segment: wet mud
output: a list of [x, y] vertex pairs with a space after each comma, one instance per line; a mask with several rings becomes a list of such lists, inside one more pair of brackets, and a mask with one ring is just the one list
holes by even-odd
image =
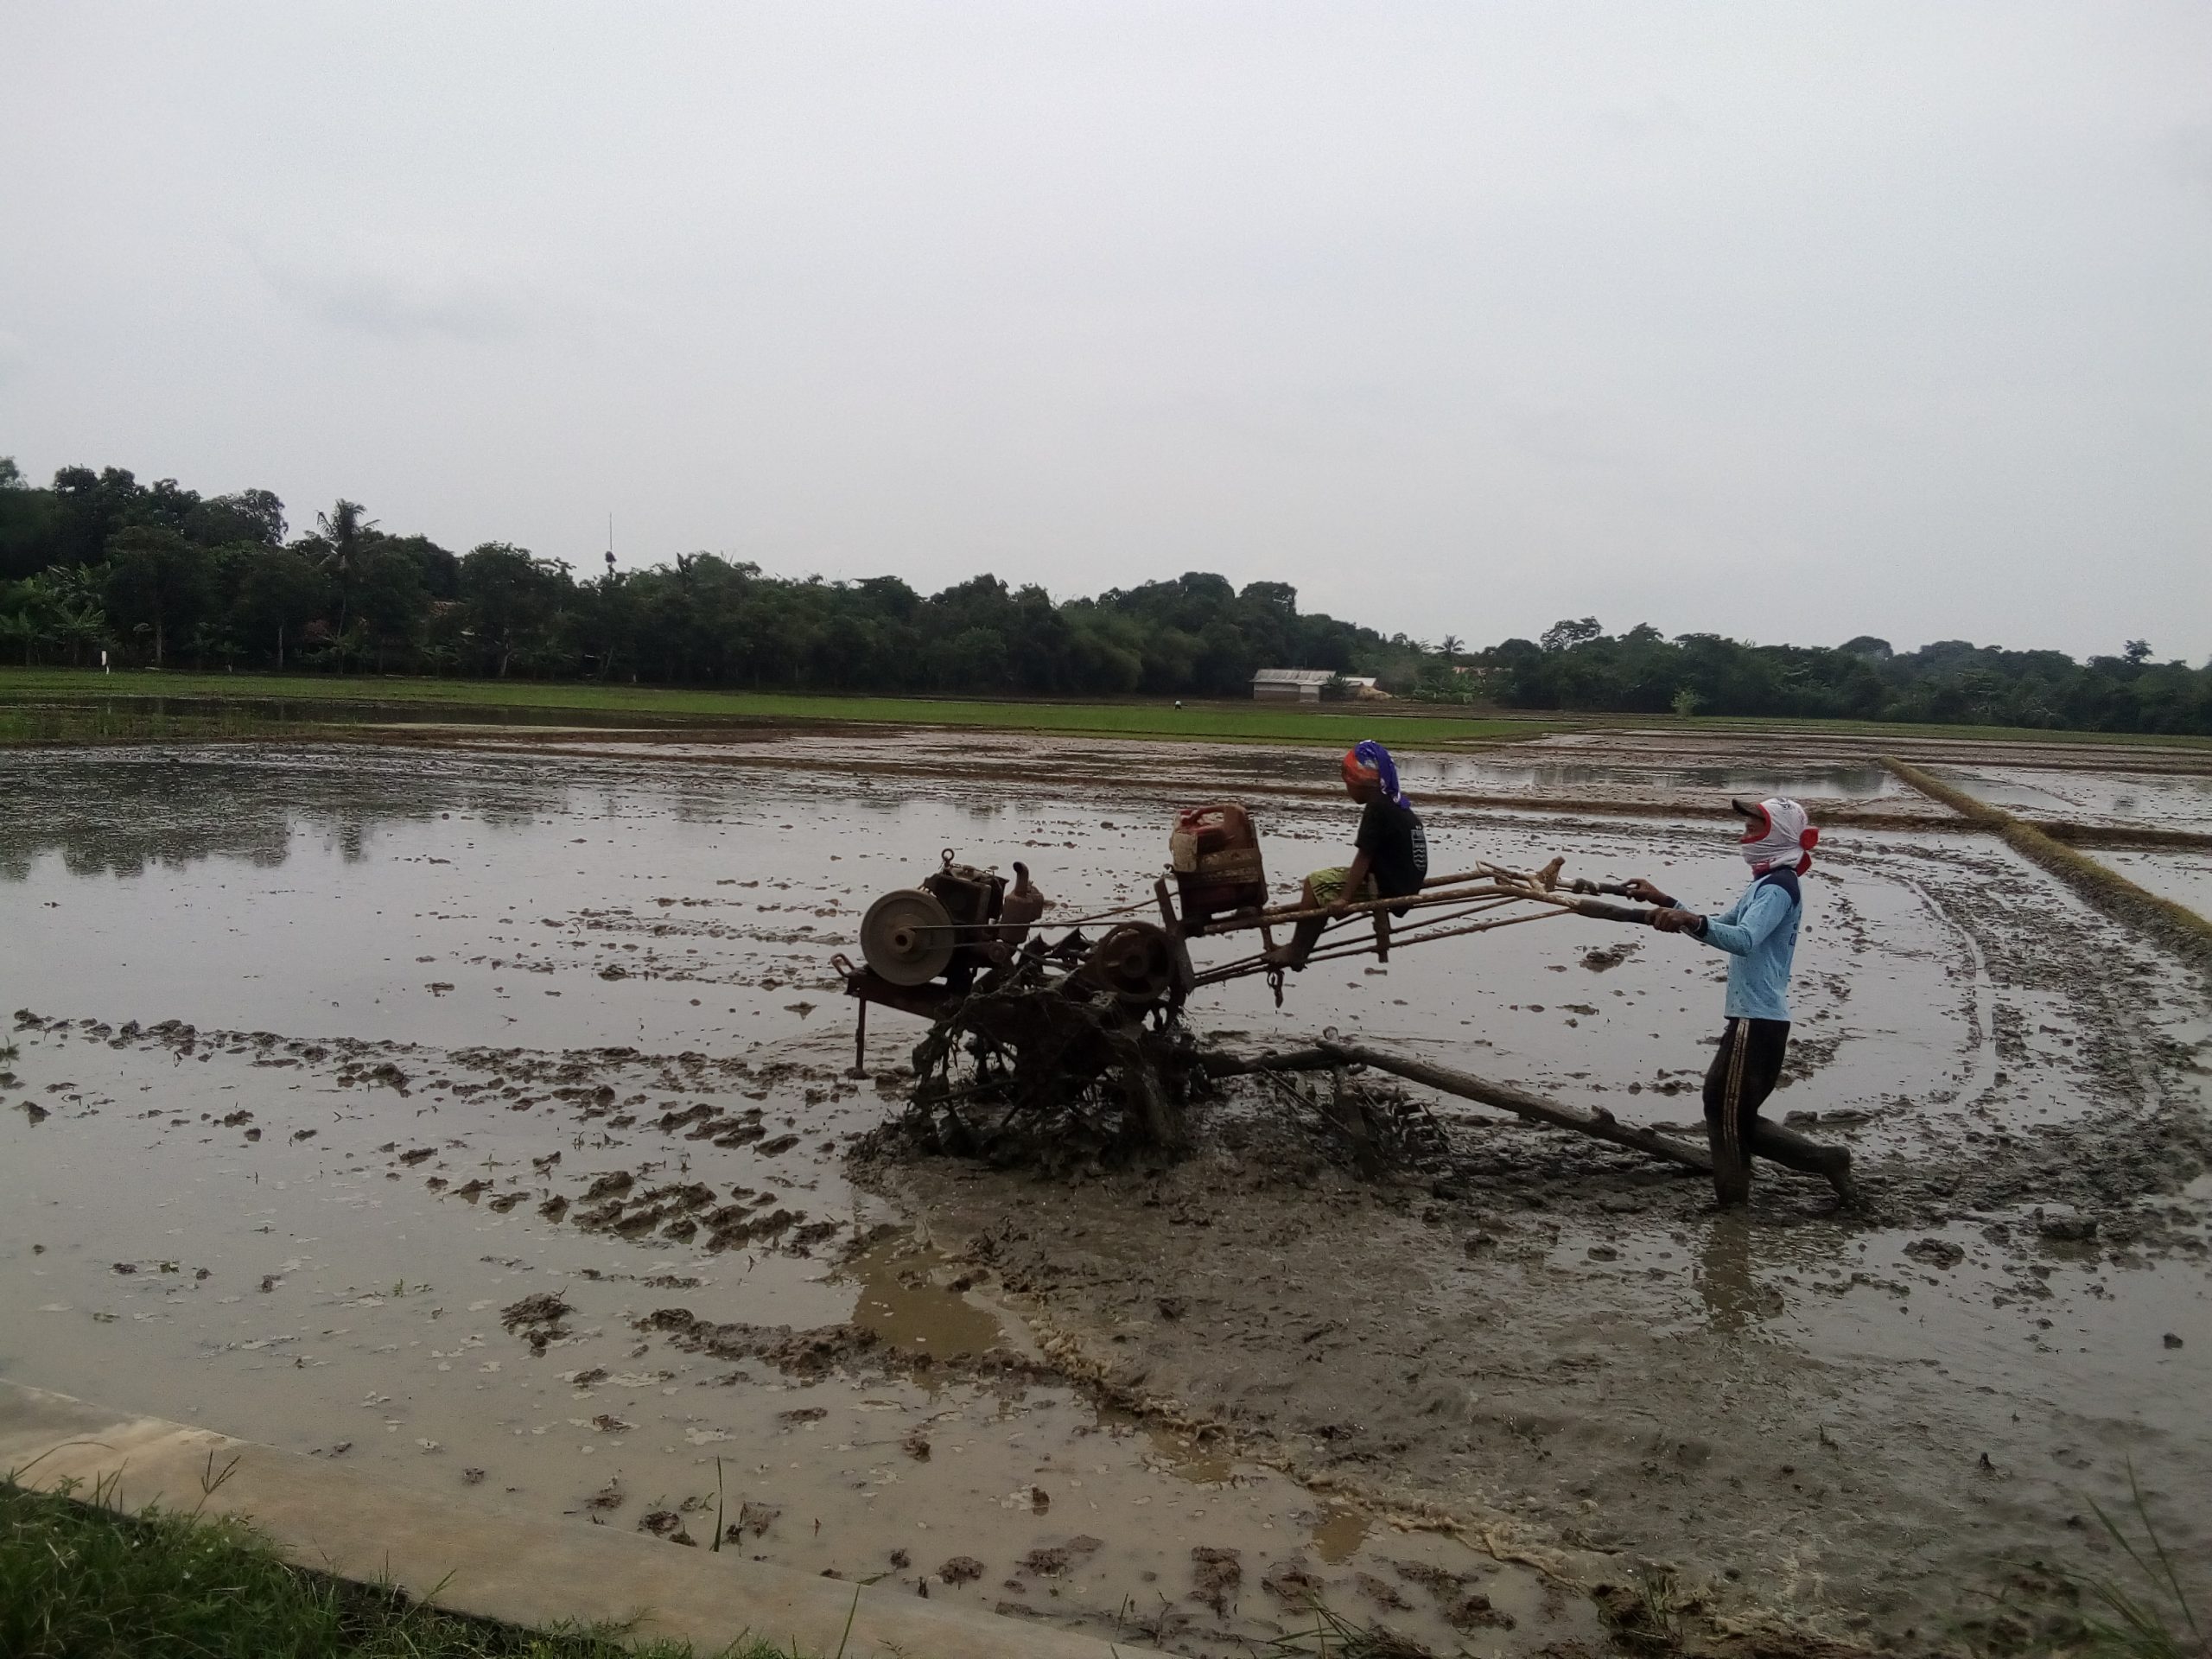
[[[1842, 1211], [1824, 1184], [1764, 1169], [1749, 1215], [1715, 1216], [1702, 1182], [1623, 1152], [1406, 1091], [1421, 1124], [1381, 1179], [1362, 1179], [1313, 1080], [1239, 1079], [1200, 1113], [1192, 1156], [1037, 1175], [911, 1154], [880, 1133], [901, 1109], [915, 1025], [879, 1014], [861, 1076], [829, 957], [852, 949], [860, 910], [955, 847], [981, 863], [1024, 857], [1065, 917], [1143, 899], [1163, 854], [1165, 814], [1208, 780], [1183, 745], [1137, 790], [1122, 745], [1051, 741], [982, 790], [968, 776], [667, 765], [649, 753], [194, 749], [1, 756], [0, 912], [12, 945], [0, 1113], [0, 1370], [8, 1376], [659, 1536], [1209, 1655], [1312, 1628], [1313, 1600], [1438, 1653], [1614, 1652], [1621, 1586], [1678, 1583], [1716, 1630], [1769, 1629], [1908, 1650], [1959, 1636], [2008, 1560], [2094, 1549], [2084, 1517], [2144, 1471], [2169, 1545], [2201, 1558], [2212, 1470], [2205, 985], [1990, 840], [1933, 827], [1839, 830], [1808, 888], [1791, 1066], [1771, 1113], [1854, 1149], [1867, 1204]], [[1691, 1135], [1718, 1002], [1718, 958], [1684, 942], [1567, 918], [1294, 976], [1280, 1010], [1256, 981], [1224, 986], [1192, 1014], [1209, 1041], [1242, 1051], [1291, 1046], [1328, 1028]], [[1738, 871], [1707, 822], [1582, 817], [1544, 793], [1611, 785], [1535, 774], [1473, 780], [1527, 795], [1527, 809], [1430, 808], [1433, 851], [1652, 878], [1699, 906], [1732, 897]], [[1272, 879], [1341, 860], [1348, 810], [1287, 791], [1262, 808]], [[1754, 787], [1734, 751], [1681, 760], [1674, 791]], [[1241, 750], [1246, 771], [1300, 788], [1301, 755]], [[1829, 755], [1836, 799], [1881, 800], [1889, 788]]]
[[2202, 916], [2212, 916], [2212, 853], [2132, 851], [2115, 849], [2096, 852], [2095, 858], [2149, 892], [2186, 906]]

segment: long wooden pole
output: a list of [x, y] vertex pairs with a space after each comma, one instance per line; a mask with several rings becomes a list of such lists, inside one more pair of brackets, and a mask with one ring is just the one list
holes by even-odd
[[[1535, 1121], [1633, 1148], [1703, 1173], [1711, 1172], [1711, 1157], [1703, 1148], [1656, 1131], [1623, 1123], [1602, 1108], [1586, 1113], [1521, 1090], [1452, 1069], [1391, 1055], [1361, 1046], [1325, 1042], [1316, 1046], [1271, 1054], [1209, 1058], [1205, 1067], [1211, 1077], [1229, 1077], [1256, 1071], [1333, 1070], [1357, 1063]], [[1755, 1120], [1751, 1148], [1758, 1155], [1798, 1172], [1826, 1178], [1847, 1201], [1857, 1198], [1851, 1179], [1852, 1159], [1848, 1148], [1817, 1141], [1760, 1117]]]
[[1702, 1173], [1711, 1173], [1711, 1158], [1704, 1149], [1655, 1131], [1623, 1123], [1605, 1111], [1583, 1112], [1520, 1090], [1453, 1070], [1355, 1045], [1325, 1042], [1311, 1048], [1232, 1060], [1227, 1067], [1208, 1060], [1209, 1075], [1230, 1076], [1249, 1071], [1329, 1070], [1357, 1063], [1535, 1121], [1633, 1148]]
[[1649, 1129], [1623, 1123], [1602, 1109], [1586, 1113], [1516, 1088], [1422, 1061], [1408, 1059], [1363, 1046], [1324, 1044], [1324, 1052], [1506, 1111], [1520, 1116], [1627, 1147], [1708, 1173], [1713, 1162], [1707, 1150]]

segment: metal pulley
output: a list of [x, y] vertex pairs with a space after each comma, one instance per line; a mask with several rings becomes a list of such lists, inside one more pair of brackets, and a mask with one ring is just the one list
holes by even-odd
[[867, 965], [885, 980], [899, 986], [918, 986], [944, 973], [951, 962], [957, 940], [952, 918], [938, 899], [927, 892], [908, 889], [885, 893], [871, 905], [861, 925], [860, 942]]
[[1129, 923], [1110, 928], [1085, 958], [1081, 971], [1084, 977], [1124, 1001], [1148, 1004], [1166, 996], [1175, 982], [1173, 946], [1164, 930], [1154, 924]]

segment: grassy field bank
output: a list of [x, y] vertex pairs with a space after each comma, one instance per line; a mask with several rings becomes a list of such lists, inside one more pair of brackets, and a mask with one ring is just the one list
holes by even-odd
[[[1235, 702], [1060, 702], [852, 696], [773, 692], [752, 693], [574, 682], [450, 680], [391, 677], [196, 673], [0, 668], [0, 744], [176, 741], [302, 734], [321, 725], [447, 713], [457, 722], [506, 714], [555, 723], [565, 713], [597, 723], [842, 722], [931, 726], [1179, 740], [1345, 745], [1366, 736], [1408, 750], [1498, 743], [1576, 729], [1665, 729], [1690, 734], [1782, 731], [1815, 737], [1929, 738], [1980, 742], [2082, 743], [2212, 748], [2212, 738], [1842, 721], [1560, 714], [1480, 715], [1408, 702], [1326, 705], [1312, 709]], [[175, 707], [149, 709], [139, 699], [175, 700]]]
[[1413, 747], [1536, 735], [1563, 721], [1471, 717], [1405, 704], [1382, 713], [1375, 705], [1338, 704], [1314, 710], [1255, 703], [1124, 702], [1080, 702], [843, 696], [786, 693], [749, 693], [564, 682], [428, 680], [396, 677], [205, 674], [0, 669], [0, 715], [28, 715], [27, 705], [105, 698], [213, 699], [308, 704], [384, 704], [452, 709], [458, 719], [476, 709], [634, 716], [649, 722], [745, 721], [915, 724], [1111, 735], [1348, 744], [1363, 735]]
[[[0, 1478], [0, 1654], [20, 1659], [255, 1659], [274, 1654], [297, 1659], [696, 1659], [689, 1644], [626, 1643], [616, 1632], [534, 1632], [444, 1612], [388, 1588], [348, 1582], [294, 1567], [248, 1527], [233, 1519], [199, 1520], [182, 1513], [150, 1511], [135, 1519], [108, 1507], [32, 1491]], [[788, 1650], [765, 1642], [741, 1641], [712, 1659], [791, 1659]]]

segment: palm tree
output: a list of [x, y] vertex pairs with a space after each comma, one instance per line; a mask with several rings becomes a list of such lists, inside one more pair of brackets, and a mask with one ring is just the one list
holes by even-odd
[[[68, 646], [71, 666], [78, 666], [82, 651], [104, 647], [110, 643], [107, 619], [100, 598], [108, 567], [56, 565], [24, 582], [22, 592], [29, 603], [22, 616], [32, 623], [35, 632], [25, 643], [27, 658], [33, 643], [52, 643]], [[10, 636], [22, 637], [10, 628]]]
[[107, 573], [106, 565], [74, 566], [57, 564], [50, 566], [40, 575], [32, 579], [41, 586], [51, 604], [59, 607], [99, 607]]
[[70, 646], [72, 666], [79, 665], [80, 651], [104, 648], [109, 642], [109, 629], [104, 611], [93, 604], [59, 604], [53, 634]]
[[1452, 634], [1446, 634], [1440, 642], [1439, 650], [1447, 660], [1455, 658], [1462, 648], [1464, 643], [1459, 637]]
[[345, 635], [352, 588], [362, 572], [376, 521], [365, 520], [362, 505], [340, 498], [329, 513], [317, 513], [317, 530], [327, 548], [320, 566], [330, 574], [339, 594], [338, 635]]

